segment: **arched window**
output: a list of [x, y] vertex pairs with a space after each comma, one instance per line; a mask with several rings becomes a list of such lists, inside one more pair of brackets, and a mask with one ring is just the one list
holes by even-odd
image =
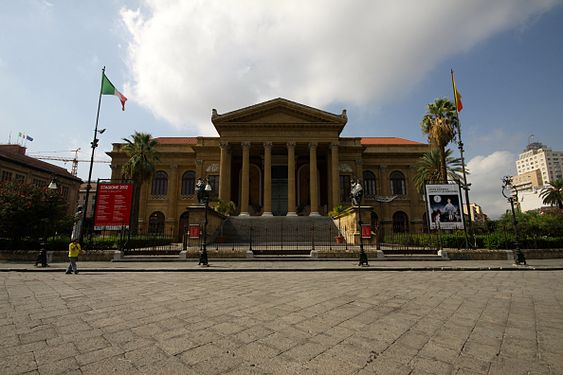
[[405, 178], [402, 172], [399, 171], [395, 171], [391, 173], [390, 177], [391, 187], [391, 191], [393, 195], [406, 195]]
[[370, 171], [364, 171], [363, 173], [364, 191], [365, 197], [368, 199], [373, 199], [373, 198], [377, 193], [376, 179], [374, 173]]
[[151, 214], [149, 218], [149, 233], [152, 234], [162, 234], [164, 233], [164, 229], [165, 217], [163, 213], [159, 211], [156, 211]]
[[408, 218], [407, 214], [401, 211], [398, 211], [393, 214], [393, 232], [396, 233], [401, 233], [408, 232]]
[[188, 171], [183, 174], [181, 182], [181, 195], [184, 196], [193, 195], [195, 192], [195, 172], [193, 171]]
[[160, 196], [162, 196], [167, 195], [168, 181], [168, 177], [166, 172], [162, 171], [157, 171], [153, 177], [151, 195]]

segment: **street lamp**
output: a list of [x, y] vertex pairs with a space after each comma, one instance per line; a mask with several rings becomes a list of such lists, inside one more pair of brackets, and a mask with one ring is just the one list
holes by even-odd
[[[46, 248], [48, 236], [49, 219], [50, 218], [46, 217], [42, 219], [43, 223], [44, 221], [43, 236], [40, 240], [40, 251], [35, 263], [36, 267], [40, 262], [42, 267], [48, 267], [47, 260], [47, 252]], [[55, 177], [53, 177], [47, 187], [48, 190], [52, 192], [57, 190], [58, 188]], [[49, 197], [46, 198], [49, 199]]]
[[203, 199], [203, 202], [205, 206], [205, 218], [203, 230], [203, 247], [201, 252], [199, 261], [199, 265], [208, 266], [207, 241], [207, 234], [208, 216], [209, 200], [212, 189], [211, 185], [206, 177], [204, 184], [201, 184], [200, 188], [201, 192], [200, 192]]
[[512, 182], [512, 176], [506, 176], [502, 178], [503, 183], [502, 190], [502, 194], [509, 202], [511, 207], [513, 230], [514, 228], [515, 242], [515, 249], [513, 253], [514, 260], [516, 265], [526, 265], [526, 260], [524, 255], [520, 248], [519, 239], [516, 216], [515, 213], [514, 202], [518, 200], [518, 194], [516, 189]]
[[[94, 160], [95, 150], [98, 146], [99, 141], [98, 134], [103, 134], [106, 130], [105, 128], [98, 130], [99, 108], [98, 104], [98, 110], [94, 132], [94, 137], [91, 143], [91, 147], [92, 149], [90, 162], [89, 169], [88, 179], [86, 187], [86, 192], [83, 207], [81, 232], [79, 236], [80, 240], [78, 241], [82, 244], [83, 240], [86, 220], [88, 208], [88, 204], [91, 187], [91, 179], [93, 167]], [[100, 102], [101, 100], [101, 94], [100, 96]]]
[[363, 194], [363, 188], [360, 183], [359, 179], [352, 182], [351, 195], [353, 204], [357, 206], [358, 212], [357, 217], [358, 215], [358, 222], [360, 242], [359, 266], [369, 266], [368, 262], [367, 255], [364, 250], [363, 241], [362, 231], [361, 208], [361, 202]]

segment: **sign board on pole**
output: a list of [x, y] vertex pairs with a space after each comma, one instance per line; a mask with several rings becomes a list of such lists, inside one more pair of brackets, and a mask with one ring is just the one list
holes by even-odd
[[426, 187], [426, 195], [427, 209], [429, 217], [430, 229], [443, 229], [447, 230], [464, 228], [461, 210], [460, 187], [456, 184], [428, 184]]
[[189, 227], [189, 233], [188, 231], [189, 238], [194, 239], [196, 239], [200, 237], [200, 225], [198, 224], [190, 224]]
[[369, 224], [362, 224], [361, 229], [362, 238], [365, 239], [370, 239], [372, 234], [371, 227]]
[[129, 227], [131, 206], [134, 187], [132, 183], [113, 183], [101, 182], [97, 185], [96, 198], [96, 203], [94, 217], [94, 230], [119, 230]]

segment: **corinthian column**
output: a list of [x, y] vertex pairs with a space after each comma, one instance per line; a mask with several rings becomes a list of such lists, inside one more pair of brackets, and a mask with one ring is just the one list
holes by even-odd
[[295, 172], [295, 142], [287, 142], [288, 160], [288, 211], [287, 216], [297, 216], [296, 211], [296, 195]]
[[228, 200], [228, 194], [227, 192], [229, 187], [228, 184], [228, 163], [227, 165], [228, 159], [229, 146], [228, 142], [220, 142], [220, 163], [219, 186], [219, 198], [223, 200]]
[[271, 198], [272, 194], [271, 167], [271, 154], [272, 142], [264, 142], [264, 207], [262, 216], [272, 216], [272, 203]]
[[340, 197], [339, 174], [339, 146], [336, 142], [331, 144], [331, 181], [332, 203], [332, 209], [340, 204]]
[[320, 216], [318, 209], [318, 201], [317, 164], [317, 142], [313, 142], [309, 144], [310, 158], [310, 163], [309, 167], [310, 171], [310, 216]]
[[240, 216], [249, 216], [248, 210], [249, 200], [249, 160], [250, 142], [242, 142], [242, 170], [241, 189]]

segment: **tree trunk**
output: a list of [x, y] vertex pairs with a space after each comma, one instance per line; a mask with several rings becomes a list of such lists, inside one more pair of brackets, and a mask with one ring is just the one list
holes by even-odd
[[447, 171], [446, 160], [445, 147], [441, 147], [439, 148], [440, 162], [440, 173], [441, 181], [442, 183], [446, 183], [448, 182], [447, 177]]

